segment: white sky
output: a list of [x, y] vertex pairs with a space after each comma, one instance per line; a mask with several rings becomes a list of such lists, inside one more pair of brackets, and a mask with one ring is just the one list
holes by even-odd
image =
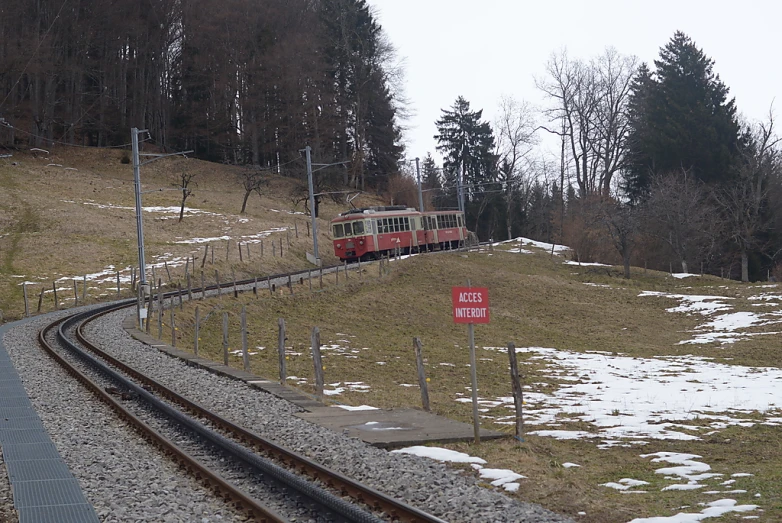
[[738, 110], [751, 120], [763, 119], [775, 97], [782, 93], [782, 70], [777, 66], [779, 45], [778, 26], [782, 13], [782, 2], [751, 0], [738, 3], [721, 0], [660, 0], [656, 2], [609, 0], [564, 0], [560, 2], [528, 2], [513, 0], [368, 0], [404, 65], [406, 75], [405, 92], [415, 116], [405, 124], [411, 128], [406, 132], [408, 158], [424, 157], [428, 151], [435, 153], [435, 120], [461, 95], [470, 102], [472, 110], [484, 109], [483, 118], [493, 123], [500, 96], [507, 95], [539, 105], [545, 103], [534, 85], [534, 76], [543, 76], [545, 63], [553, 52], [565, 47], [572, 58], [590, 59], [611, 45], [624, 54], [631, 54], [651, 64], [676, 30], [683, 30], [715, 63], [715, 70], [736, 99]]

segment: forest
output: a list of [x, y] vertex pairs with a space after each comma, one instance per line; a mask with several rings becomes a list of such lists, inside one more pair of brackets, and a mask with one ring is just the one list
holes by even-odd
[[[316, 209], [322, 197], [343, 198], [347, 190], [373, 192], [396, 204], [419, 205], [415, 165], [404, 153], [404, 126], [408, 105], [403, 93], [403, 73], [392, 45], [366, 0], [110, 0], [37, 0], [0, 3], [0, 148], [67, 146], [128, 148], [131, 127], [149, 130], [143, 148], [167, 152], [190, 150], [200, 159], [246, 167], [245, 190], [259, 192], [270, 173], [302, 179], [306, 172], [301, 150], [310, 145], [315, 163], [332, 165], [315, 176]], [[536, 84], [548, 102], [540, 108], [509, 96], [499, 101], [498, 120], [489, 122], [461, 96], [440, 113], [435, 138], [442, 165], [430, 154], [419, 165], [427, 208], [464, 208], [469, 228], [482, 240], [524, 237], [570, 245], [577, 260], [618, 263], [630, 278], [630, 266], [685, 272], [706, 272], [748, 281], [776, 276], [782, 236], [780, 151], [771, 100], [765, 121], [744, 122], [711, 60], [685, 33], [677, 32], [660, 49], [659, 58], [649, 65], [609, 47], [599, 56], [575, 59], [564, 50], [553, 52]], [[557, 153], [542, 152], [541, 138], [556, 139]]]

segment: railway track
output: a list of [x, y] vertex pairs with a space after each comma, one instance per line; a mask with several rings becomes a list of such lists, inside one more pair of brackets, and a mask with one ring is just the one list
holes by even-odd
[[[106, 314], [137, 304], [135, 300], [126, 300], [53, 322], [39, 332], [39, 343], [54, 359], [150, 441], [154, 443], [222, 497], [228, 499], [255, 520], [274, 522], [306, 517], [321, 521], [373, 522], [378, 521], [437, 522], [441, 520], [349, 478], [247, 430], [198, 405], [121, 362], [90, 342], [84, 335], [84, 326]], [[262, 500], [269, 492], [283, 492], [292, 505], [290, 515], [280, 514], [280, 510], [266, 506]], [[211, 466], [223, 462], [227, 456], [233, 464], [231, 468]], [[243, 488], [228, 480], [227, 476], [236, 477]], [[251, 279], [236, 284], [252, 284]], [[271, 278], [286, 277], [290, 275], [277, 275]], [[272, 486], [258, 486], [269, 482]]]

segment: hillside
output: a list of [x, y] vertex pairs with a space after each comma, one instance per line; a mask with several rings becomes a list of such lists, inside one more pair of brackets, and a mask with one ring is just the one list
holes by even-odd
[[[258, 376], [277, 377], [277, 319], [287, 320], [288, 383], [311, 394], [314, 380], [309, 348], [311, 328], [320, 328], [329, 403], [380, 407], [421, 407], [412, 348], [413, 336], [422, 340], [433, 412], [469, 423], [471, 414], [466, 327], [452, 324], [449, 288], [466, 283], [489, 288], [491, 324], [476, 326], [481, 424], [511, 434], [514, 422], [506, 346], [516, 344], [525, 396], [523, 442], [511, 438], [479, 445], [455, 444], [446, 447], [486, 459], [488, 469], [507, 469], [526, 476], [499, 488], [586, 523], [623, 523], [642, 516], [669, 516], [683, 511], [700, 516], [705, 505], [715, 515], [729, 510], [764, 513], [773, 520], [782, 519], [780, 483], [782, 405], [779, 334], [781, 298], [777, 285], [746, 285], [710, 276], [672, 275], [633, 267], [631, 280], [622, 279], [618, 268], [596, 264], [575, 264], [546, 246], [518, 240], [467, 253], [453, 252], [397, 260], [382, 269], [374, 262], [348, 277], [328, 275], [310, 291], [306, 283], [287, 289], [194, 301], [177, 310], [177, 346], [186, 350], [192, 345], [194, 308], [201, 310], [200, 354], [222, 362], [222, 312], [230, 314], [231, 365], [240, 366], [238, 315], [243, 305], [247, 309], [251, 368]], [[121, 151], [71, 149], [43, 156], [22, 152], [0, 162], [0, 304], [8, 320], [23, 314], [21, 282], [28, 281], [32, 295], [45, 288], [44, 311], [53, 310], [52, 281], [56, 279], [62, 305], [73, 305], [73, 279], [89, 274], [88, 302], [115, 296], [115, 268], [120, 268], [125, 296], [129, 296], [130, 267], [137, 263], [131, 167], [121, 163]], [[242, 195], [231, 167], [172, 158], [142, 168], [145, 191], [171, 188], [182, 168], [197, 172], [195, 193], [188, 201], [189, 212], [180, 224], [171, 210], [151, 209], [144, 214], [148, 264], [156, 263], [157, 277], [173, 285], [183, 281], [185, 257], [196, 255], [198, 275], [206, 243], [215, 246], [215, 261], [207, 260], [203, 271], [211, 283], [215, 269], [225, 276], [259, 276], [307, 266], [304, 253], [310, 246], [303, 209], [289, 197], [294, 181], [275, 177], [264, 198], [252, 197], [246, 215], [238, 216]], [[327, 263], [334, 261], [327, 235], [327, 220], [345, 208], [327, 201], [319, 221], [321, 253]], [[179, 192], [162, 191], [144, 193], [144, 207], [177, 207]], [[239, 259], [235, 241], [251, 242], [251, 257]], [[281, 259], [270, 251], [282, 241], [285, 254]]]
[[[22, 281], [29, 282], [30, 302], [35, 309], [40, 289], [45, 288], [42, 310], [53, 310], [52, 282], [57, 279], [60, 304], [73, 302], [73, 279], [78, 279], [78, 293], [81, 298], [83, 276], [88, 274], [88, 298], [116, 291], [116, 269], [121, 272], [122, 286], [127, 292], [132, 268], [138, 265], [132, 166], [121, 162], [124, 151], [113, 149], [56, 148], [48, 153], [15, 151], [12, 157], [0, 159], [0, 309], [6, 319], [19, 318], [23, 313]], [[312, 239], [307, 237], [309, 218], [302, 203], [295, 201], [291, 194], [297, 183], [289, 178], [272, 177], [263, 197], [251, 194], [245, 215], [239, 215], [244, 192], [236, 177], [238, 167], [171, 157], [141, 167], [144, 230], [147, 265], [166, 262], [171, 266], [184, 264], [184, 257], [197, 255], [200, 263], [207, 242], [214, 247], [216, 266], [210, 268], [207, 278], [213, 278], [213, 268], [229, 274], [232, 268], [238, 277], [280, 272], [287, 268], [306, 267], [305, 250], [312, 251]], [[320, 254], [326, 264], [336, 262], [327, 234], [328, 219], [349, 207], [325, 199], [318, 222]], [[177, 221], [181, 193], [174, 189], [183, 170], [196, 173], [184, 220]], [[250, 260], [240, 261], [235, 241], [250, 243]], [[377, 204], [376, 198], [360, 197], [353, 202], [360, 205]], [[283, 239], [283, 258], [278, 253], [279, 240]], [[231, 240], [226, 264], [226, 237]], [[261, 239], [265, 246], [264, 258], [260, 257]], [[276, 256], [272, 256], [272, 242], [276, 243]]]

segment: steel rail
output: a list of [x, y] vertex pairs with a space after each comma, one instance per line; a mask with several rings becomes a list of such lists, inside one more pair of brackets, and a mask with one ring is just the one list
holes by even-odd
[[299, 454], [281, 446], [223, 418], [200, 405], [178, 394], [107, 353], [94, 345], [86, 337], [82, 329], [89, 323], [104, 315], [128, 306], [124, 305], [97, 313], [82, 323], [76, 330], [77, 340], [101, 358], [121, 370], [161, 396], [208, 420], [240, 441], [250, 444], [275, 458], [342, 493], [377, 510], [381, 510], [397, 521], [408, 523], [445, 523], [444, 521], [361, 483]]
[[38, 338], [39, 345], [65, 370], [99, 398], [135, 429], [148, 441], [154, 444], [192, 473], [195, 478], [215, 491], [219, 495], [230, 499], [258, 521], [269, 523], [285, 523], [289, 521], [268, 508], [264, 506], [213, 471], [203, 465], [167, 438], [148, 425], [132, 413], [100, 386], [72, 365], [51, 346], [46, 339], [48, 332], [70, 318], [64, 318], [54, 322], [39, 331]]

